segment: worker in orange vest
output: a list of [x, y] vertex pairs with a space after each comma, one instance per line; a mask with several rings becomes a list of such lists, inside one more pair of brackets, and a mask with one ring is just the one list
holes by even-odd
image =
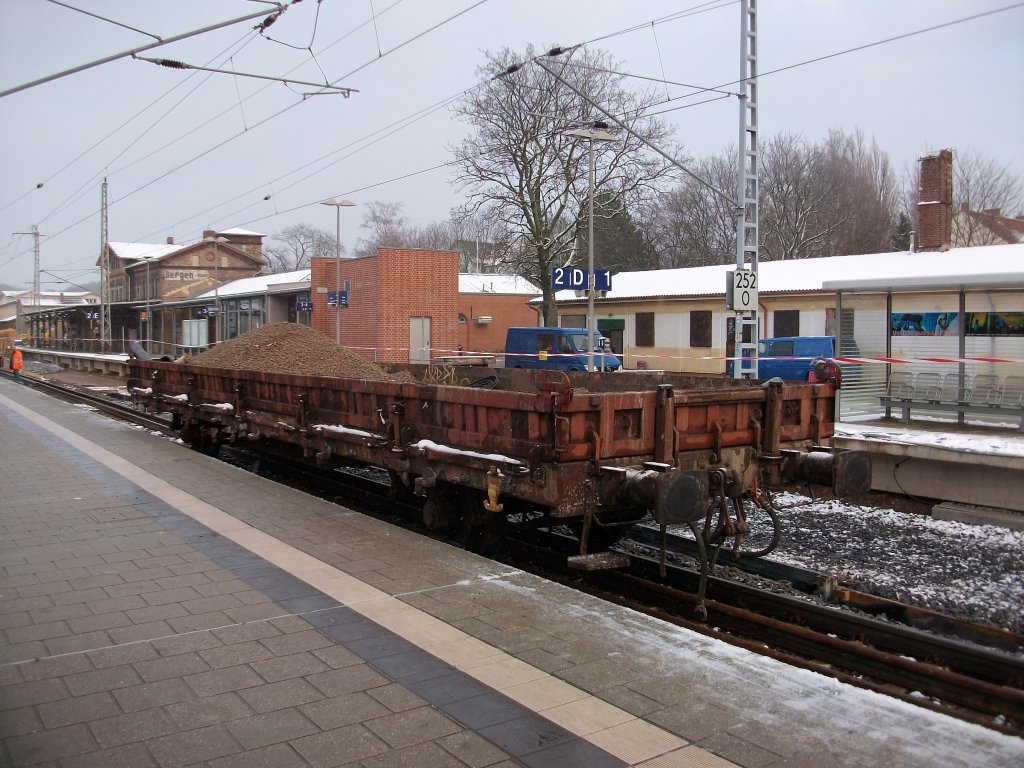
[[18, 348], [14, 347], [10, 359], [10, 367], [13, 372], [13, 376], [16, 381], [20, 379], [20, 372], [23, 368], [23, 358], [22, 353]]

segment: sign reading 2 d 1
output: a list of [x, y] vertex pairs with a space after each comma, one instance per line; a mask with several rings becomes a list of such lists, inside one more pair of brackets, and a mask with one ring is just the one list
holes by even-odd
[[727, 286], [727, 307], [739, 311], [756, 311], [758, 302], [757, 272], [750, 270], [735, 270], [728, 273], [729, 282]]
[[[587, 290], [589, 286], [589, 270], [571, 267], [554, 267], [552, 271], [552, 287], [556, 290]], [[599, 291], [611, 291], [611, 270], [595, 270], [594, 277], [594, 290]]]

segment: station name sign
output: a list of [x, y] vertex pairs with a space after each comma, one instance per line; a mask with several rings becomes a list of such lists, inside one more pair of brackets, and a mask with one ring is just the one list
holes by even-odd
[[166, 270], [162, 272], [162, 278], [171, 281], [192, 281], [206, 279], [211, 275], [207, 270]]

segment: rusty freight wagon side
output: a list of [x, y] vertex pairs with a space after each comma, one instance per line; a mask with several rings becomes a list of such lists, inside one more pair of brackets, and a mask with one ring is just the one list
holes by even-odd
[[830, 484], [843, 494], [864, 492], [869, 472], [863, 458], [822, 449], [834, 428], [835, 385], [831, 383], [753, 383], [714, 376], [631, 372], [600, 374], [475, 368], [465, 386], [416, 382], [416, 368], [408, 366], [390, 381], [311, 376], [134, 359], [128, 389], [136, 403], [151, 410], [171, 412], [185, 441], [200, 449], [214, 449], [223, 442], [249, 442], [323, 466], [374, 466], [388, 471], [394, 492], [417, 494], [425, 499], [424, 521], [433, 528], [488, 529], [492, 538], [509, 525], [566, 523], [581, 533], [581, 552], [608, 546], [625, 526], [651, 514], [662, 524], [705, 520], [706, 539], [745, 533], [744, 500], [763, 505], [763, 488], [795, 477]]

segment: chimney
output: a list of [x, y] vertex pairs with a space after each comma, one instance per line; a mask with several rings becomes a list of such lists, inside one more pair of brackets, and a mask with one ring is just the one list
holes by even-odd
[[166, 239], [166, 244], [171, 245], [175, 244], [174, 243], [174, 237], [169, 235]]
[[917, 251], [945, 251], [950, 248], [952, 237], [953, 152], [947, 149], [930, 156], [920, 157], [920, 177], [918, 211], [919, 235]]

